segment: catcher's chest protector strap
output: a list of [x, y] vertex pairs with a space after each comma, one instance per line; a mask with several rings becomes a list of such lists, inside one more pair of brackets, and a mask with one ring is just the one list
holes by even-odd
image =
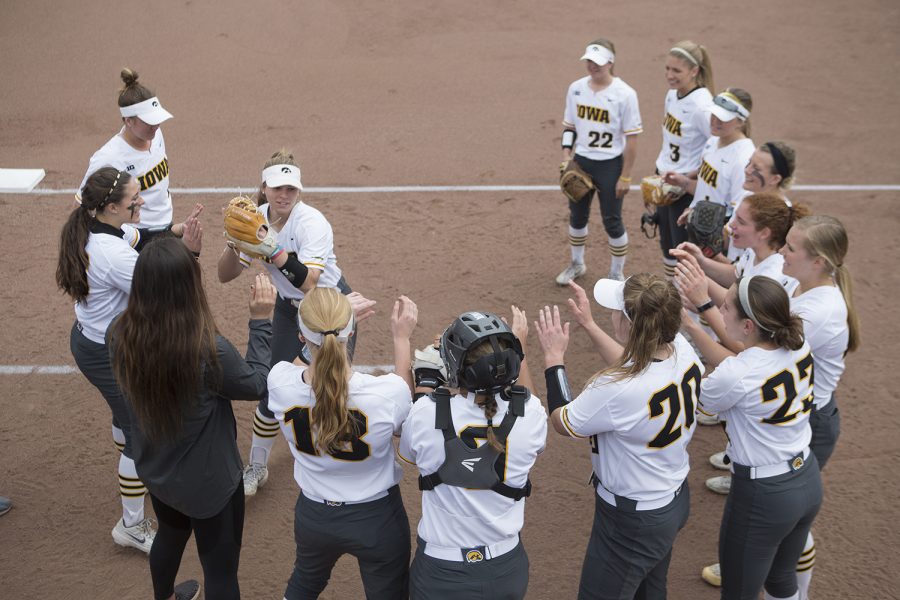
[[[432, 490], [441, 483], [471, 489], [489, 489], [499, 494], [517, 501], [531, 494], [531, 482], [528, 480], [524, 488], [514, 488], [502, 482], [496, 470], [496, 462], [504, 455], [487, 443], [475, 448], [470, 448], [457, 435], [452, 420], [450, 408], [451, 394], [446, 388], [438, 388], [430, 396], [436, 404], [435, 428], [443, 431], [445, 442], [445, 461], [434, 474], [419, 477], [419, 489], [425, 491]], [[495, 428], [495, 437], [500, 444], [504, 445], [517, 418], [524, 415], [525, 402], [530, 395], [528, 389], [521, 386], [513, 386], [510, 395], [509, 408], [499, 427]]]

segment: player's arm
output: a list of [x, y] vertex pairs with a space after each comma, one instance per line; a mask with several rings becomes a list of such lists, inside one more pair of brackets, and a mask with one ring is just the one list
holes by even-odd
[[221, 283], [226, 283], [238, 277], [241, 273], [244, 267], [241, 263], [239, 253], [237, 250], [228, 245], [226, 245], [217, 262], [217, 272], [218, 278]]
[[573, 124], [564, 122], [563, 125], [563, 129], [561, 141], [563, 162], [571, 159], [574, 151], [574, 147], [577, 134]]
[[412, 393], [415, 388], [411, 366], [411, 359], [410, 338], [417, 323], [418, 308], [412, 300], [402, 294], [394, 303], [391, 319], [391, 329], [393, 342], [394, 360], [394, 372], [403, 379]]
[[[712, 339], [698, 322], [696, 322], [683, 310], [682, 327], [694, 343], [704, 358], [707, 365], [712, 368], [717, 367], [724, 359], [736, 355], [733, 351]], [[711, 323], [715, 321], [717, 325], [722, 323], [721, 315], [715, 306], [703, 313], [704, 319], [710, 319], [706, 322]], [[711, 326], [715, 332], [717, 329]]]
[[591, 313], [590, 302], [584, 289], [574, 282], [570, 282], [569, 286], [575, 297], [568, 299], [569, 308], [575, 320], [584, 330], [603, 359], [608, 364], [612, 364], [620, 358], [624, 350], [622, 346], [597, 325]]
[[625, 148], [623, 154], [623, 164], [621, 173], [616, 185], [616, 194], [618, 198], [622, 198], [629, 190], [632, 179], [631, 176], [632, 170], [637, 154], [637, 141], [638, 135], [635, 133], [625, 135]]

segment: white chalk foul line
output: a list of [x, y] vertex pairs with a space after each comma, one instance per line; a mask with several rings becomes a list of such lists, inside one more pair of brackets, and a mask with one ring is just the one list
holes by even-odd
[[[559, 191], [559, 187], [555, 185], [427, 185], [416, 186], [343, 187], [304, 187], [304, 194], [328, 193], [336, 194], [367, 193], [371, 194], [388, 193], [430, 193], [453, 192], [538, 192]], [[828, 192], [851, 191], [900, 191], [900, 184], [821, 184], [819, 185], [798, 185], [790, 187], [792, 191], [811, 191]], [[213, 187], [171, 188], [171, 193], [188, 195], [197, 194], [236, 194], [251, 191], [248, 187], [230, 186], [232, 187]], [[26, 195], [75, 195], [76, 189], [60, 189], [36, 188]], [[640, 186], [632, 185], [630, 190], [640, 190]]]
[[[68, 375], [81, 372], [77, 367], [68, 365], [0, 365], [0, 375], [28, 375], [32, 374], [47, 375]], [[352, 369], [360, 373], [369, 374], [379, 372], [393, 372], [393, 365], [354, 365]]]

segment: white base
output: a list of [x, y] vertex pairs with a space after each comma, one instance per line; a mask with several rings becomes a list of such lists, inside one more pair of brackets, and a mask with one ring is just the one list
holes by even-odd
[[42, 169], [8, 169], [0, 168], [0, 193], [28, 193], [39, 183], [43, 180], [46, 172]]

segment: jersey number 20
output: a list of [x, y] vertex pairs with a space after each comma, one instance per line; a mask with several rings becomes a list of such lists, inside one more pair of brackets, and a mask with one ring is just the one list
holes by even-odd
[[[662, 449], [679, 439], [682, 434], [682, 428], [690, 429], [695, 419], [695, 406], [697, 402], [702, 375], [700, 369], [695, 363], [685, 373], [680, 384], [671, 383], [654, 394], [649, 401], [649, 416], [651, 420], [661, 416], [666, 412], [665, 405], [668, 405], [668, 418], [660, 431], [647, 445], [651, 448]], [[678, 423], [678, 418], [683, 409], [684, 415], [684, 422], [683, 426]]]
[[[291, 425], [295, 439], [295, 447], [301, 452], [317, 456], [321, 454], [315, 445], [311, 428], [310, 407], [294, 407], [285, 413], [285, 422]], [[367, 416], [357, 409], [350, 409], [350, 415], [355, 424], [357, 434], [345, 443], [346, 449], [329, 453], [334, 459], [348, 461], [361, 461], [367, 459], [370, 454], [370, 446], [361, 439], [367, 434]]]

